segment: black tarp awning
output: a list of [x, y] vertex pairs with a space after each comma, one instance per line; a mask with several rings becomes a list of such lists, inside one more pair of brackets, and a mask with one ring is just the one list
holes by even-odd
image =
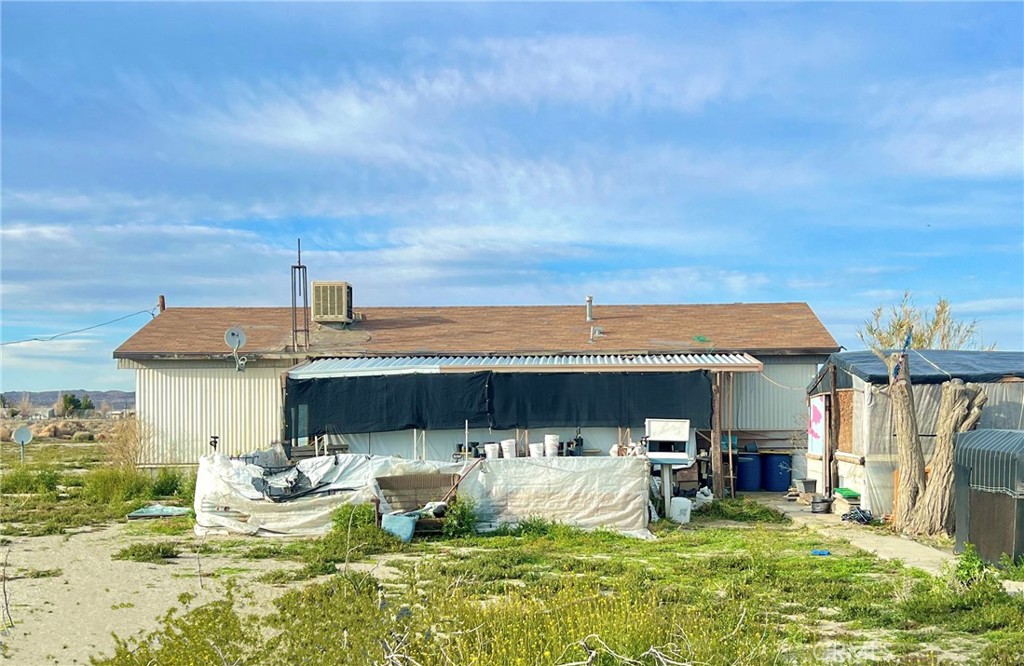
[[689, 418], [694, 428], [710, 427], [711, 397], [710, 381], [706, 372], [684, 373], [524, 373], [494, 374], [491, 379], [493, 400], [492, 427], [497, 429], [588, 426], [597, 427], [642, 426], [645, 418]]
[[[955, 377], [967, 382], [989, 383], [1008, 378], [1024, 378], [1024, 352], [973, 351], [959, 350], [912, 350], [908, 353], [912, 384], [940, 384]], [[831, 354], [813, 382], [808, 387], [809, 396], [831, 392], [830, 366], [834, 364], [837, 369], [837, 389], [852, 389], [854, 375], [870, 384], [883, 385], [888, 383], [888, 372], [885, 363], [870, 351], [851, 351]]]
[[354, 433], [394, 431], [414, 428], [435, 430], [439, 429], [462, 428], [467, 420], [472, 428], [489, 426], [488, 389], [489, 372], [477, 373], [442, 375], [424, 375], [420, 374], [296, 380], [287, 380], [286, 406], [287, 438], [329, 433]]
[[646, 418], [688, 418], [696, 429], [711, 427], [711, 382], [707, 371], [675, 373], [493, 373], [420, 374], [287, 380], [286, 398], [286, 426], [288, 439], [327, 433], [340, 434], [395, 431], [414, 428], [430, 430], [462, 429], [468, 419], [470, 427], [505, 429], [536, 427], [640, 427]]

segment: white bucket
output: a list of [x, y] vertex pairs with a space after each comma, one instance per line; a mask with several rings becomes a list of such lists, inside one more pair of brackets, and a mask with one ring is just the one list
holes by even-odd
[[528, 445], [529, 453], [530, 457], [544, 457], [545, 448], [543, 443], [531, 443]]
[[485, 455], [487, 459], [495, 459], [499, 458], [500, 447], [498, 443], [487, 443], [484, 445]]
[[670, 503], [669, 518], [676, 523], [685, 524], [690, 522], [690, 516], [692, 507], [692, 503], [690, 499], [683, 497], [672, 497]]
[[501, 441], [501, 450], [503, 458], [513, 458], [517, 457], [516, 439], [507, 439]]
[[559, 435], [555, 434], [545, 434], [544, 439], [544, 446], [545, 456], [550, 457], [554, 457], [558, 456], [559, 446]]

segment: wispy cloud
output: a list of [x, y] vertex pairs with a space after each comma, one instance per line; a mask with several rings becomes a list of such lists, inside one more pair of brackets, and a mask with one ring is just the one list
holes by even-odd
[[878, 91], [883, 104], [874, 117], [874, 123], [886, 135], [881, 149], [890, 157], [892, 168], [906, 172], [938, 176], [982, 178], [993, 177], [1020, 179], [1024, 174], [1024, 70], [1014, 69], [972, 78], [960, 78], [921, 83], [913, 82]]

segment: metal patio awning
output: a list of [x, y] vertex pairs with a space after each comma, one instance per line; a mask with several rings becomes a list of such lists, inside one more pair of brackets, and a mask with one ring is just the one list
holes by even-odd
[[500, 372], [549, 372], [558, 373], [581, 372], [681, 372], [705, 370], [715, 372], [762, 372], [763, 363], [747, 353], [697, 353], [691, 354], [612, 355], [499, 356], [470, 356], [440, 357], [422, 356], [322, 358], [288, 372], [289, 378], [295, 380], [342, 377], [417, 374], [459, 373], [489, 371]]

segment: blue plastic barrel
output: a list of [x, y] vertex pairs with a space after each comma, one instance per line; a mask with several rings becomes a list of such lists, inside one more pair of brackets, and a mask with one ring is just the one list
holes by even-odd
[[760, 490], [762, 485], [761, 472], [762, 472], [761, 463], [758, 455], [748, 454], [743, 454], [736, 457], [736, 490], [751, 492]]
[[764, 490], [772, 492], [785, 492], [790, 488], [791, 480], [791, 460], [789, 454], [769, 453], [760, 455], [762, 465], [761, 478]]

